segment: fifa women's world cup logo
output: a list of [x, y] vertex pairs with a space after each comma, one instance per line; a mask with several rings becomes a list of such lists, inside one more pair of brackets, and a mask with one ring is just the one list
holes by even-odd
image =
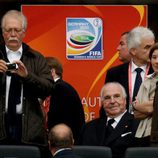
[[66, 21], [66, 39], [67, 37], [66, 44], [66, 53], [67, 59], [78, 60], [99, 60], [103, 59], [103, 52], [102, 29], [102, 20], [99, 18], [67, 18]]

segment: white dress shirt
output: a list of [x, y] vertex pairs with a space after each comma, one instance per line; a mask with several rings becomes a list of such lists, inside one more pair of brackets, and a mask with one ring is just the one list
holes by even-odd
[[[115, 128], [121, 119], [124, 114], [125, 114], [127, 110], [125, 110], [122, 114], [112, 119], [116, 120], [111, 124], [112, 127]], [[107, 122], [111, 119], [113, 118], [108, 117], [107, 120]]]
[[[137, 73], [135, 70], [135, 69], [139, 67], [132, 62], [131, 73], [132, 71], [132, 97], [133, 99], [133, 94], [135, 82], [136, 77]], [[138, 68], [140, 68], [144, 71], [141, 72], [142, 82], [143, 82], [145, 78], [145, 76], [147, 65], [144, 65]]]
[[[15, 52], [14, 53], [11, 49], [10, 51], [6, 46], [6, 49], [7, 57], [10, 63], [12, 63], [16, 60], [20, 60], [20, 59], [22, 55], [22, 46]], [[8, 103], [9, 91], [11, 79], [11, 76], [7, 76], [6, 79], [6, 98], [5, 102], [6, 112], [8, 111]], [[16, 112], [19, 114], [23, 113], [22, 112], [22, 105], [23, 91], [23, 87], [22, 85], [21, 96], [21, 103], [19, 104], [17, 104], [16, 108]]]

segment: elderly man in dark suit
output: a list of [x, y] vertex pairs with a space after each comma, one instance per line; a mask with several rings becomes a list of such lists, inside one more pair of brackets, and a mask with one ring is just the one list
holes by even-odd
[[134, 93], [134, 88], [136, 77], [137, 72], [136, 71], [137, 68], [141, 68], [141, 70], [142, 70], [140, 74], [143, 82], [147, 74], [151, 74], [153, 71], [153, 70], [149, 63], [149, 52], [150, 48], [154, 43], [155, 38], [153, 33], [150, 29], [143, 27], [137, 27], [135, 28], [134, 28], [128, 33], [127, 38], [127, 45], [129, 52], [131, 56], [131, 62], [130, 62], [113, 67], [107, 71], [106, 77], [105, 79], [105, 83], [110, 82], [114, 82], [112, 81], [119, 82], [125, 88], [127, 95], [127, 108], [130, 113], [133, 113], [132, 106], [131, 106], [133, 101], [135, 100], [135, 95], [136, 97], [137, 93]]
[[134, 145], [134, 144], [133, 140], [138, 123], [134, 118], [132, 114], [128, 113], [126, 109], [126, 93], [122, 85], [116, 82], [109, 82], [104, 85], [101, 90], [101, 96], [102, 106], [105, 111], [106, 117], [101, 117], [91, 121], [91, 122], [87, 123], [81, 132], [81, 136], [80, 139], [79, 144], [86, 145], [90, 145], [107, 146], [111, 148], [112, 150], [113, 158], [122, 158], [126, 149], [127, 148]]

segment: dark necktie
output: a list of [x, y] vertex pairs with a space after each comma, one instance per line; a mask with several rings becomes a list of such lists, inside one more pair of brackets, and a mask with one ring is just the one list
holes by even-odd
[[8, 113], [9, 121], [11, 124], [15, 124], [16, 122], [16, 105], [20, 103], [21, 93], [21, 83], [19, 77], [15, 74], [11, 74], [11, 79], [9, 92], [8, 99]]
[[107, 126], [111, 126], [112, 127], [111, 125], [116, 121], [113, 119], [109, 119], [108, 122]]
[[142, 82], [141, 72], [144, 71], [140, 68], [136, 68], [135, 70], [137, 73], [135, 81], [134, 89], [133, 94], [133, 101], [134, 101], [136, 96], [137, 96], [138, 91]]

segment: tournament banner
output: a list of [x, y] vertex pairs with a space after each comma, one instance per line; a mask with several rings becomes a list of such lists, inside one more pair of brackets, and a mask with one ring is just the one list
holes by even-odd
[[53, 56], [59, 59], [63, 65], [64, 72], [63, 75], [63, 79], [71, 84], [76, 89], [79, 94], [85, 111], [86, 121], [89, 121], [99, 116], [99, 110], [101, 105], [100, 98], [100, 91], [105, 82], [106, 71], [111, 67], [122, 63], [118, 59], [117, 47], [119, 43], [120, 37], [122, 33], [128, 31], [137, 26], [147, 26], [147, 13], [148, 9], [146, 5], [22, 5], [22, 11], [26, 16], [28, 20], [28, 27], [24, 41], [32, 47], [40, 52], [45, 56]]

